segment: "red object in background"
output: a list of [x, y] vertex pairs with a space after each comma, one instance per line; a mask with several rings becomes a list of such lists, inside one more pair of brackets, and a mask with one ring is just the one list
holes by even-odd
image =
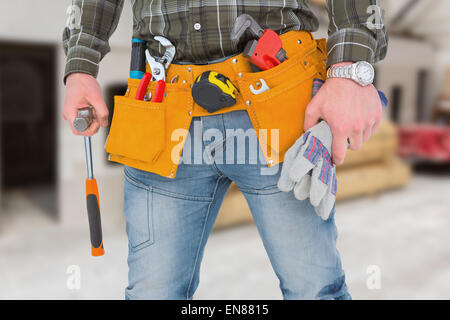
[[399, 153], [401, 157], [408, 158], [444, 162], [450, 162], [450, 126], [418, 125], [412, 125], [408, 126], [399, 126]]

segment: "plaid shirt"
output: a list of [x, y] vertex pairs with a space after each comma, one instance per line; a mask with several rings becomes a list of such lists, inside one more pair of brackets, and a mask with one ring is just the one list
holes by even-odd
[[[307, 0], [131, 0], [134, 17], [133, 36], [147, 41], [147, 47], [154, 55], [161, 55], [163, 50], [153, 38], [157, 35], [164, 36], [176, 46], [176, 55], [174, 61], [204, 63], [241, 52], [248, 40], [255, 37], [248, 31], [237, 41], [230, 40], [230, 34], [236, 17], [243, 13], [251, 15], [264, 29], [271, 28], [280, 34], [292, 30], [316, 31], [318, 27], [318, 20], [310, 9]], [[379, 0], [327, 0], [327, 6], [330, 19], [328, 45], [329, 65], [344, 61], [358, 61], [363, 60], [373, 63], [385, 57], [387, 46], [387, 36], [381, 9], [375, 6]], [[110, 50], [108, 40], [116, 28], [125, 0], [72, 0], [73, 5], [68, 9], [69, 17], [63, 36], [63, 45], [67, 58], [65, 70], [65, 77], [71, 73], [80, 72], [97, 76], [99, 63]]]

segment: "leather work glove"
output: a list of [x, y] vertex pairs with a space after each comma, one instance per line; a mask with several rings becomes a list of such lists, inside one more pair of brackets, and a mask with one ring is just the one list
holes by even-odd
[[303, 201], [309, 197], [311, 203], [314, 207], [317, 214], [325, 220], [327, 219], [333, 207], [337, 188], [336, 171], [336, 167], [332, 161], [330, 152], [332, 143], [332, 138], [331, 129], [325, 121], [322, 121], [310, 129], [301, 137], [294, 144], [286, 153], [284, 162], [278, 184], [280, 190], [286, 192], [293, 190], [296, 198]]

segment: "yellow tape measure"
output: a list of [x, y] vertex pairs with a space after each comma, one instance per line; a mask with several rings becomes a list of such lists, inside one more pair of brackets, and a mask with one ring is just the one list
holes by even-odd
[[208, 112], [212, 113], [224, 107], [229, 107], [236, 104], [236, 95], [238, 90], [226, 76], [217, 72], [211, 71], [206, 71], [197, 77], [192, 88], [192, 95], [196, 103], [207, 110]]

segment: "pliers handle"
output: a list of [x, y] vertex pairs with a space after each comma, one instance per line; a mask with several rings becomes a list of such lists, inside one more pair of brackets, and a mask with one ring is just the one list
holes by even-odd
[[[140, 82], [136, 93], [136, 99], [139, 100], [144, 100], [147, 89], [149, 84], [152, 79], [153, 78], [151, 73], [145, 73]], [[151, 101], [154, 102], [161, 102], [163, 98], [165, 90], [165, 81], [163, 80], [158, 80], [157, 83], [154, 94]]]
[[150, 81], [151, 81], [152, 77], [152, 74], [150, 73], [145, 73], [141, 79], [136, 93], [136, 97], [134, 97], [138, 100], [144, 100], [145, 95]]
[[163, 80], [158, 80], [157, 83], [154, 95], [153, 94], [152, 102], [161, 102], [162, 100], [164, 95], [166, 82]]

